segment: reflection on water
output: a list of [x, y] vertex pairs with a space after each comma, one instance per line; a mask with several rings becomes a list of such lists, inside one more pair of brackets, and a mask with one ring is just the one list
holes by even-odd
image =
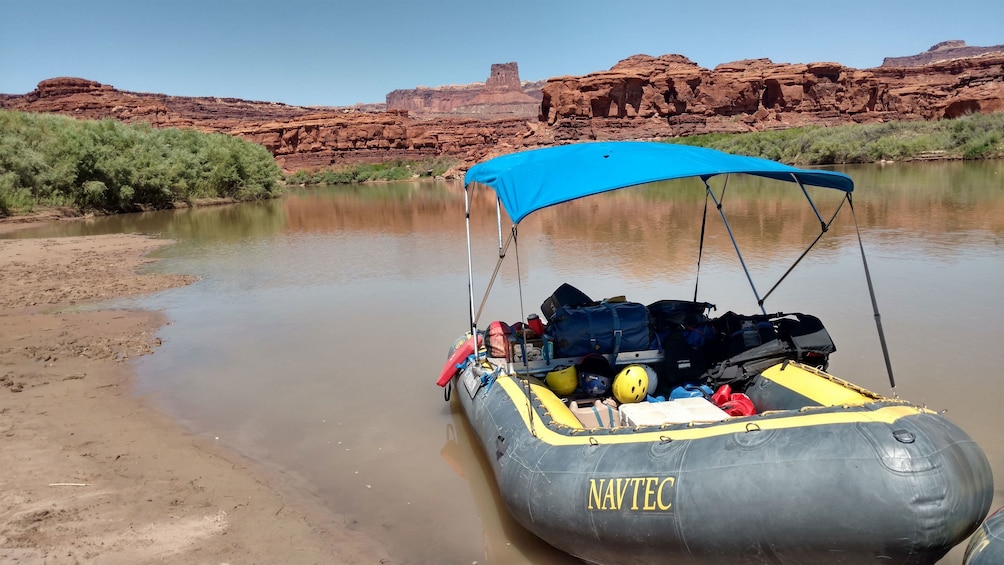
[[484, 562], [489, 563], [521, 563], [574, 564], [580, 561], [541, 542], [515, 521], [508, 512], [499, 491], [495, 486], [491, 467], [481, 449], [471, 449], [476, 438], [458, 402], [454, 400], [450, 403], [452, 422], [446, 426], [446, 441], [440, 453], [456, 474], [470, 485], [471, 494], [480, 522], [479, 526], [484, 543]]
[[[397, 561], [405, 563], [559, 563], [572, 561], [531, 536], [509, 518], [463, 418], [433, 384], [451, 342], [467, 327], [467, 273], [461, 184], [411, 183], [296, 191], [282, 200], [224, 207], [139, 214], [56, 224], [7, 238], [121, 232], [152, 233], [178, 240], [152, 268], [201, 275], [198, 283], [137, 301], [141, 306], [166, 310], [173, 323], [162, 330], [163, 347], [138, 363], [140, 392], [152, 395], [195, 432], [211, 435], [293, 478], [352, 523], [387, 545]], [[848, 167], [856, 182], [855, 211], [863, 231], [901, 396], [944, 410], [983, 446], [999, 476], [1004, 472], [1004, 439], [999, 438], [1002, 352], [999, 341], [1004, 332], [1004, 294], [999, 289], [1004, 270], [1004, 168], [1001, 161]], [[638, 302], [692, 297], [704, 199], [699, 185], [679, 182], [594, 197], [543, 211], [524, 220], [518, 236], [519, 262], [506, 262], [482, 318], [512, 321], [532, 312], [553, 289], [567, 280], [596, 298], [623, 294]], [[839, 348], [830, 365], [835, 373], [881, 393], [889, 391], [852, 225], [845, 216], [767, 302], [767, 311], [807, 311], [822, 317]], [[819, 220], [798, 192], [732, 178], [724, 189], [732, 226], [762, 295], [819, 232]], [[700, 276], [699, 298], [716, 303], [720, 310], [755, 311], [755, 303], [732, 251], [730, 239], [711, 208]], [[482, 189], [475, 194], [472, 228], [476, 236], [475, 285], [483, 290], [498, 253], [493, 198]], [[840, 199], [814, 193], [826, 218]], [[961, 548], [943, 562], [960, 563]]]

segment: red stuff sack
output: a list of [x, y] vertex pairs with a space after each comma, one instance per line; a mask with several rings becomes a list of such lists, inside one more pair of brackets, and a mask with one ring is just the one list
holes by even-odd
[[756, 414], [756, 409], [751, 399], [743, 393], [733, 393], [730, 386], [724, 383], [712, 396], [712, 401], [720, 408], [731, 416], [750, 416]]
[[728, 401], [723, 403], [720, 408], [731, 416], [750, 416], [756, 414], [756, 410], [750, 398], [743, 393], [733, 393]]
[[732, 392], [731, 388], [729, 384], [723, 384], [714, 392], [711, 398], [712, 402], [717, 406], [721, 407], [726, 402], [730, 399]]
[[511, 361], [511, 341], [512, 331], [509, 325], [500, 321], [492, 321], [488, 328], [487, 351], [489, 357], [503, 358]]

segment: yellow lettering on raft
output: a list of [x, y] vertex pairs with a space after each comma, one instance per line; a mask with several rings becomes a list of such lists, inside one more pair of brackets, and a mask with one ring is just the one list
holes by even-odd
[[615, 480], [608, 480], [607, 486], [603, 500], [603, 506], [601, 506], [601, 509], [616, 509], [620, 507], [616, 503], [614, 487]]
[[606, 479], [599, 479], [599, 486], [597, 486], [597, 479], [590, 479], [590, 491], [587, 509], [592, 510], [601, 508], [600, 492]]
[[621, 483], [622, 479], [618, 477], [617, 482], [618, 488], [618, 492], [617, 507], [622, 509], [624, 496], [629, 486], [629, 479], [623, 479], [623, 488], [621, 487]]
[[638, 488], [640, 484], [643, 480], [643, 478], [634, 478], [630, 480], [634, 483], [634, 489], [633, 494], [632, 505], [631, 510], [638, 510]]
[[663, 479], [659, 486], [657, 497], [657, 503], [659, 510], [669, 510], [673, 503], [669, 502], [664, 504], [663, 499], [663, 493], [664, 489], [667, 484], [672, 488], [675, 484], [675, 477], [667, 477]]
[[644, 510], [656, 510], [655, 501], [651, 498], [655, 493], [653, 486], [653, 484], [658, 482], [658, 477], [647, 477], [645, 481], [646, 484], [645, 489], [645, 501]]
[[[587, 504], [587, 509], [607, 511], [611, 510], [654, 511], [668, 511], [672, 506], [672, 495], [670, 491], [675, 487], [675, 477], [666, 477], [651, 476], [645, 477], [589, 478], [589, 492]], [[632, 494], [629, 509], [624, 506], [626, 496], [630, 490]]]

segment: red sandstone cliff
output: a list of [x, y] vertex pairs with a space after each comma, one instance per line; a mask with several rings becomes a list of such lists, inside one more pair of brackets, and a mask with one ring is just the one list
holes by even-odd
[[[161, 94], [128, 92], [85, 79], [62, 77], [43, 81], [29, 94], [0, 96], [0, 107], [25, 111], [58, 113], [86, 119], [110, 118], [126, 122], [147, 122], [157, 127], [184, 127], [239, 136], [263, 145], [273, 153], [281, 167], [288, 171], [364, 162], [380, 162], [398, 158], [415, 159], [447, 155], [466, 161], [478, 161], [491, 151], [504, 151], [547, 144], [551, 142], [536, 119], [513, 118], [479, 119], [457, 117], [435, 120], [420, 120], [410, 117], [406, 111], [367, 112], [354, 108], [316, 108], [222, 98], [169, 96]], [[501, 99], [481, 102], [505, 106], [512, 99], [500, 90]]]
[[612, 69], [579, 77], [562, 77], [549, 80], [543, 91], [542, 115], [558, 140], [671, 137], [713, 132], [737, 132], [776, 129], [809, 124], [830, 125], [901, 120], [927, 120], [956, 117], [967, 112], [1004, 112], [1004, 53], [950, 60], [917, 67], [882, 67], [858, 71], [836, 63], [776, 64], [766, 59], [738, 61], [707, 70], [676, 54], [657, 57], [638, 55], [619, 62]]
[[111, 86], [80, 78], [60, 77], [41, 81], [35, 90], [25, 95], [0, 97], [0, 107], [26, 111], [59, 113], [87, 119], [99, 119], [110, 118], [125, 122], [147, 122], [160, 127], [189, 127], [211, 131], [224, 131], [242, 124], [257, 123], [263, 120], [287, 120], [312, 113], [318, 110], [272, 102], [249, 101], [231, 98], [170, 96], [163, 94], [139, 93], [118, 90]]
[[479, 120], [475, 119], [417, 120], [402, 112], [387, 112], [382, 114], [319, 114], [287, 121], [270, 122], [234, 129], [227, 132], [263, 145], [269, 149], [285, 170], [307, 169], [363, 162], [381, 162], [397, 158], [418, 159], [448, 155], [472, 164], [490, 154], [500, 154], [523, 148], [552, 144], [553, 140], [537, 122], [518, 119]]
[[158, 127], [177, 126], [241, 136], [266, 146], [286, 170], [385, 160], [448, 155], [470, 162], [515, 150], [570, 141], [665, 138], [699, 133], [752, 131], [812, 124], [828, 125], [904, 120], [928, 120], [955, 117], [969, 112], [1004, 112], [1004, 52], [984, 49], [973, 57], [951, 57], [916, 66], [892, 66], [897, 59], [887, 59], [881, 68], [858, 70], [835, 63], [777, 64], [765, 59], [738, 61], [707, 70], [680, 55], [633, 55], [608, 70], [577, 77], [551, 78], [543, 88], [539, 116], [474, 119], [453, 110], [484, 105], [501, 114], [506, 104], [523, 104], [526, 84], [518, 81], [515, 65], [495, 65], [488, 83], [470, 88], [441, 89], [449, 96], [431, 97], [422, 103], [439, 109], [444, 118], [415, 117], [406, 110], [367, 112], [360, 108], [311, 108], [232, 99], [180, 97], [123, 91], [84, 79], [60, 78], [43, 81], [34, 92], [23, 95], [0, 95], [0, 107], [37, 112], [52, 112], [87, 118], [111, 118], [129, 122], [146, 121]]
[[490, 76], [484, 84], [455, 85], [391, 91], [386, 97], [386, 109], [407, 111], [411, 116], [423, 118], [473, 117], [489, 119], [515, 117], [534, 119], [538, 117], [544, 81], [534, 82], [520, 82], [517, 62], [491, 65]]
[[967, 46], [965, 41], [959, 40], [949, 40], [934, 45], [927, 51], [916, 55], [901, 57], [888, 57], [884, 59], [881, 67], [914, 67], [947, 62], [958, 59], [970, 58], [1004, 54], [1004, 45], [999, 45], [988, 47]]

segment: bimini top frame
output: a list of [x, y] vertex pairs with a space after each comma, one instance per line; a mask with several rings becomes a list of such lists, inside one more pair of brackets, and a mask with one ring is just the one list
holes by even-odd
[[[474, 166], [465, 174], [465, 196], [472, 182], [488, 186], [496, 192], [498, 203], [505, 209], [513, 224], [508, 241], [502, 242], [501, 210], [498, 210], [500, 264], [510, 243], [516, 240], [516, 228], [520, 221], [535, 211], [586, 196], [659, 181], [696, 177], [704, 182], [709, 197], [721, 213], [721, 202], [708, 185], [708, 179], [719, 175], [746, 174], [792, 183], [798, 186], [808, 199], [821, 225], [820, 238], [834, 219], [827, 221], [822, 218], [806, 191], [806, 185], [843, 191], [853, 213], [852, 192], [855, 184], [849, 176], [831, 171], [801, 169], [765, 159], [729, 154], [711, 149], [657, 142], [593, 142], [543, 148], [501, 156]], [[471, 333], [475, 333], [480, 311], [475, 314], [470, 233], [470, 197], [464, 196], [467, 231]], [[895, 386], [870, 277], [862, 246], [862, 258], [890, 380], [895, 393]], [[734, 246], [762, 310], [764, 298], [759, 296], [733, 237]], [[498, 271], [498, 264], [486, 291], [486, 298]]]
[[849, 193], [853, 191], [853, 180], [845, 174], [828, 171], [800, 169], [769, 160], [725, 153], [711, 149], [655, 142], [594, 142], [542, 148], [498, 157], [474, 166], [465, 174], [465, 185], [476, 182], [493, 188], [513, 223], [517, 224], [530, 213], [560, 203], [595, 194], [658, 181], [694, 177], [706, 180], [717, 175], [748, 174], [805, 185], [835, 189]]

